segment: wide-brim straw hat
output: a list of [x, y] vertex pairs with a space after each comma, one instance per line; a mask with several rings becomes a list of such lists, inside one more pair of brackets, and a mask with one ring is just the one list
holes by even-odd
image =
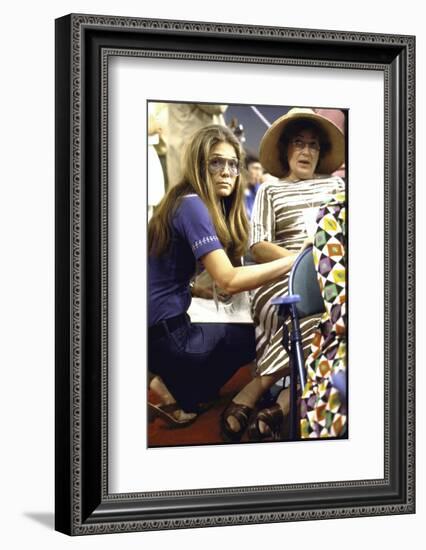
[[315, 171], [317, 174], [331, 174], [341, 166], [345, 159], [345, 140], [342, 131], [331, 120], [316, 113], [312, 109], [304, 108], [292, 108], [283, 116], [277, 119], [266, 132], [261, 141], [259, 151], [259, 159], [265, 171], [279, 178], [288, 177], [288, 171], [283, 166], [281, 161], [282, 155], [280, 151], [281, 144], [280, 139], [290, 122], [297, 120], [303, 120], [312, 121], [324, 131], [330, 144], [330, 149], [322, 155], [320, 151], [320, 159]]

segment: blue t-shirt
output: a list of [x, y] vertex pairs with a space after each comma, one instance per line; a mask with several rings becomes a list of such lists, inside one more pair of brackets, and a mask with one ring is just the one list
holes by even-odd
[[152, 326], [165, 319], [184, 313], [188, 310], [191, 300], [191, 295], [189, 284], [196, 270], [196, 262], [204, 255], [216, 249], [222, 248], [207, 208], [198, 195], [193, 194], [183, 197], [172, 218], [171, 227], [171, 240], [168, 250], [160, 256], [149, 256], [148, 261], [148, 325]]

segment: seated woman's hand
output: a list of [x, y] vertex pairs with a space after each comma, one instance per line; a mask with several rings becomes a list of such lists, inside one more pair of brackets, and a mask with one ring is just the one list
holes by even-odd
[[206, 299], [213, 299], [213, 287], [211, 286], [206, 286], [198, 284], [195, 282], [191, 287], [191, 293], [193, 297], [196, 297]]
[[227, 293], [223, 290], [219, 288], [218, 289], [217, 296], [219, 301], [223, 303], [229, 303], [231, 300], [232, 302], [232, 295], [231, 295]]
[[307, 248], [311, 246], [313, 246], [314, 242], [312, 237], [307, 237], [303, 242], [301, 246], [299, 254], [300, 253], [301, 253]]

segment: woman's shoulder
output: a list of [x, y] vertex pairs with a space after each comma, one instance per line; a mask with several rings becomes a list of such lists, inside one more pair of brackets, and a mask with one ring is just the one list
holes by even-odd
[[261, 185], [258, 194], [261, 189], [263, 193], [269, 197], [273, 198], [276, 197], [280, 198], [283, 194], [287, 196], [288, 194], [298, 190], [301, 187], [298, 188], [296, 183], [289, 181], [285, 179], [274, 179], [276, 180], [266, 182]]
[[268, 195], [281, 188], [283, 183], [282, 180], [276, 179], [272, 180], [270, 180], [263, 183], [259, 186], [257, 193], [267, 194]]
[[206, 205], [200, 197], [200, 196], [195, 193], [184, 195], [183, 195], [180, 202], [179, 206], [184, 209], [188, 210], [189, 209], [206, 209]]
[[319, 182], [328, 183], [333, 183], [340, 186], [344, 186], [344, 182], [342, 178], [341, 177], [337, 175], [321, 174], [316, 174], [315, 177], [315, 181]]
[[184, 218], [188, 216], [202, 216], [208, 214], [208, 210], [205, 204], [199, 196], [199, 195], [195, 194], [189, 194], [182, 196], [176, 208], [175, 213], [175, 218]]
[[198, 201], [196, 200], [201, 200], [199, 196], [195, 193], [191, 193], [191, 194], [182, 195], [180, 198], [180, 203], [190, 204], [196, 202]]

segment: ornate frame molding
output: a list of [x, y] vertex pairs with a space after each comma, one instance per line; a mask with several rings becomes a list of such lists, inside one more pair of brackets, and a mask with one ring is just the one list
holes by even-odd
[[[413, 513], [415, 506], [414, 388], [415, 384], [414, 314], [415, 96], [415, 39], [411, 36], [385, 35], [179, 21], [155, 20], [88, 15], [70, 15], [56, 21], [56, 117], [57, 295], [56, 412], [56, 529], [74, 535], [164, 529]], [[108, 343], [108, 214], [107, 128], [108, 124], [108, 61], [111, 56], [122, 56], [310, 66], [383, 71], [385, 80], [385, 390], [384, 479], [342, 482], [145, 493], [109, 494], [107, 473]], [[202, 38], [213, 38], [215, 53], [203, 51]], [[222, 498], [214, 513], [198, 512], [205, 506]], [[187, 507], [176, 508], [176, 498], [187, 500]], [[88, 368], [95, 369], [94, 381], [88, 382]], [[171, 38], [181, 49], [170, 49]], [[89, 443], [87, 433], [96, 440]], [[100, 135], [99, 143], [92, 137]], [[224, 37], [233, 39], [225, 44]]]

